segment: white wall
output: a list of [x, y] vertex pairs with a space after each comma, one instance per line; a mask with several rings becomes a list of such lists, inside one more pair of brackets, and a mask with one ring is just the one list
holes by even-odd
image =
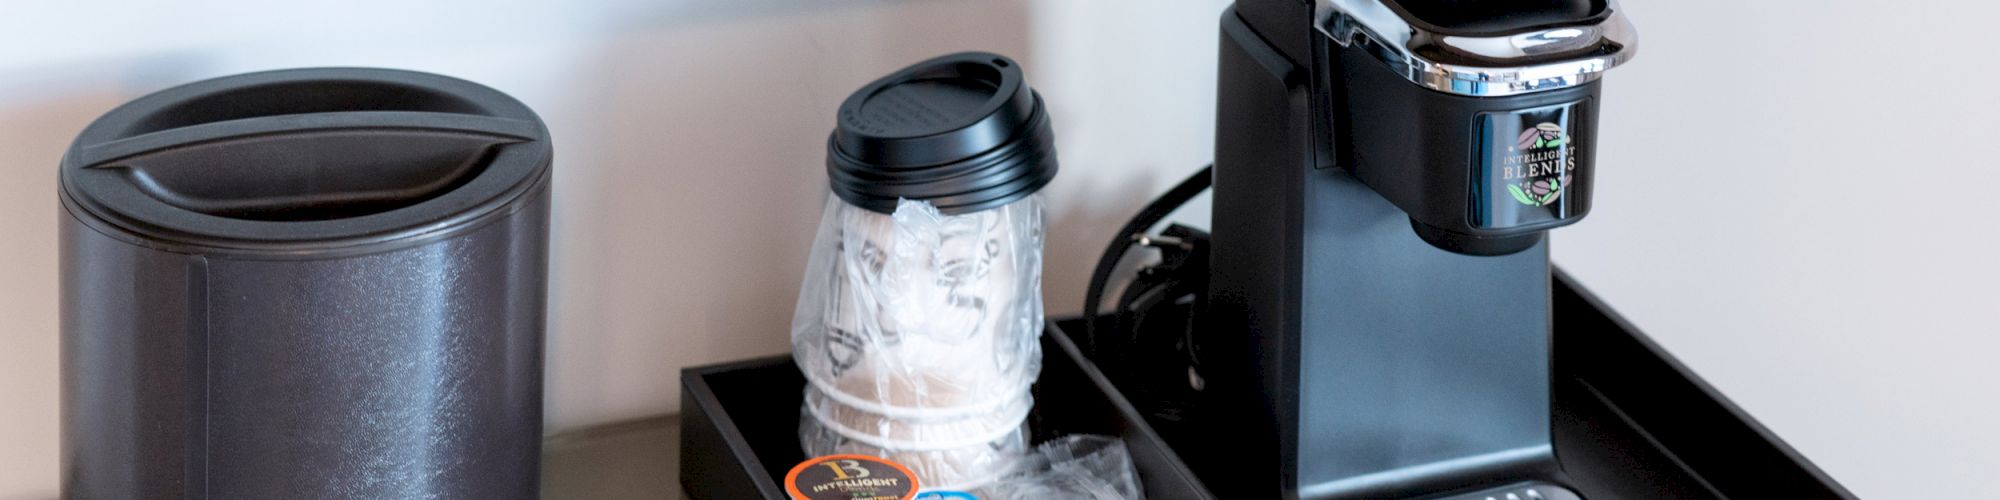
[[2000, 367], [1992, 358], [2000, 349], [2000, 225], [1999, 98], [1982, 84], [2000, 78], [1990, 20], [2000, 15], [2000, 4], [1967, 1], [1891, 4], [1871, 1], [1625, 1], [1639, 25], [1643, 48], [1635, 64], [1613, 73], [1606, 82], [1596, 206], [1590, 220], [1557, 234], [1555, 258], [1722, 391], [1863, 498], [1976, 498], [1993, 496], [1992, 477], [2000, 468]]
[[[247, 70], [318, 65], [417, 67], [486, 83], [524, 99], [550, 122], [558, 147], [548, 399], [550, 431], [676, 410], [680, 367], [782, 352], [796, 283], [824, 187], [820, 161], [833, 109], [849, 91], [882, 73], [931, 55], [976, 48], [1015, 55], [1055, 113], [1064, 170], [1052, 186], [1047, 295], [1051, 312], [1077, 311], [1086, 273], [1111, 230], [1143, 202], [1204, 163], [1211, 150], [1216, 22], [1223, 1], [1056, 0], [970, 1], [812, 0], [516, 1], [499, 8], [475, 1], [286, 3], [198, 0], [173, 4], [83, 2], [10, 5], [0, 19], [0, 235], [0, 340], [0, 499], [52, 497], [56, 487], [55, 163], [71, 134], [111, 106], [168, 85]], [[2000, 264], [1991, 259], [2000, 173], [1987, 162], [2000, 104], [1978, 85], [1998, 77], [1983, 25], [2000, 7], [1973, 1], [1894, 10], [1855, 0], [1764, 2], [1626, 0], [1642, 32], [1642, 56], [1607, 79], [1596, 211], [1588, 222], [1557, 232], [1556, 259], [1745, 408], [1863, 497], [1968, 497], [1985, 490], [1982, 474], [2000, 470], [2000, 393], [1988, 354], [2000, 349]]]

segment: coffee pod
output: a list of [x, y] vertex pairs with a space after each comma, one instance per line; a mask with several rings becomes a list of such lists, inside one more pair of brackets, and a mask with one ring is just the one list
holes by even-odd
[[921, 485], [911, 470], [897, 463], [874, 456], [848, 454], [819, 456], [807, 460], [795, 466], [786, 475], [783, 486], [791, 500], [834, 500], [879, 499], [913, 500]]

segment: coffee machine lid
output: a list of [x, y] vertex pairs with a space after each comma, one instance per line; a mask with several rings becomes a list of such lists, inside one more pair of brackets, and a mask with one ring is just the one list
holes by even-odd
[[893, 213], [900, 198], [930, 202], [945, 214], [967, 213], [997, 207], [1029, 196], [1051, 181], [1057, 170], [1052, 129], [1042, 100], [1028, 85], [1018, 64], [1004, 56], [979, 51], [940, 56], [911, 66], [870, 83], [847, 98], [838, 110], [837, 125], [828, 142], [827, 168], [833, 193], [852, 205], [883, 213]]
[[1471, 96], [1508, 96], [1572, 87], [1595, 81], [1604, 72], [1633, 58], [1637, 51], [1637, 34], [1614, 0], [1538, 0], [1507, 2], [1480, 2], [1464, 0], [1315, 0], [1315, 28], [1341, 46], [1360, 46], [1410, 82], [1441, 92]]
[[432, 74], [385, 69], [323, 68], [250, 73], [198, 82], [150, 94], [110, 111], [81, 131], [63, 158], [59, 175], [63, 204], [73, 216], [101, 232], [142, 246], [205, 254], [239, 254], [271, 259], [383, 251], [444, 237], [514, 211], [548, 182], [553, 150], [544, 124], [527, 106], [501, 92], [474, 83]]

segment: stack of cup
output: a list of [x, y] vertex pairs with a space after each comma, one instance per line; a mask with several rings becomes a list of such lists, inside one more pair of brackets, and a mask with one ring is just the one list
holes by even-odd
[[793, 324], [794, 358], [809, 380], [799, 427], [803, 450], [811, 456], [851, 452], [881, 456], [908, 466], [928, 489], [972, 489], [992, 479], [1029, 448], [1024, 423], [1033, 403], [1029, 391], [1040, 366], [1042, 202], [1034, 193], [1053, 177], [1056, 166], [1047, 115], [1011, 60], [993, 54], [965, 53], [929, 60], [870, 84], [844, 102], [829, 148], [828, 168], [832, 189], [812, 251]]

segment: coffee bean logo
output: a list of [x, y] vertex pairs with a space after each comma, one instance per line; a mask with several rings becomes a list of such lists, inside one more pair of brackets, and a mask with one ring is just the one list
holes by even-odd
[[1562, 146], [1568, 142], [1568, 138], [1561, 125], [1545, 122], [1522, 132], [1517, 138], [1515, 149], [1520, 150], [1538, 149]]
[[1555, 178], [1539, 180], [1517, 184], [1510, 184], [1508, 188], [1511, 195], [1519, 202], [1526, 205], [1539, 207], [1549, 205], [1560, 198], [1571, 176], [1565, 174]]

